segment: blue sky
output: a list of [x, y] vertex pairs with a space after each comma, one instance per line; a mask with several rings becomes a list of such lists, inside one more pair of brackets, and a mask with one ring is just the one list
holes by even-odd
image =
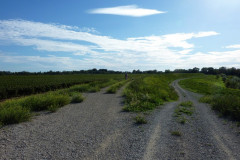
[[240, 17], [240, 0], [230, 0], [226, 1], [220, 0], [139, 0], [91, 0], [85, 1], [73, 0], [69, 1], [65, 0], [0, 0], [0, 70], [15, 71], [45, 71], [52, 70], [56, 71], [69, 70], [76, 70], [96, 68], [98, 69], [103, 68], [115, 70], [130, 71], [134, 69], [147, 70], [155, 69], [159, 70], [183, 68], [204, 67], [240, 67]]

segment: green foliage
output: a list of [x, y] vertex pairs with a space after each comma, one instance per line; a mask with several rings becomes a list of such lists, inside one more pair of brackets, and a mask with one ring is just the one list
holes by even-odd
[[21, 106], [16, 106], [2, 107], [1, 105], [0, 112], [0, 123], [4, 125], [16, 123], [23, 122], [29, 120], [31, 115], [30, 114], [30, 110]]
[[56, 112], [58, 110], [59, 106], [54, 105], [50, 105], [52, 106], [49, 106], [47, 110], [51, 112]]
[[136, 124], [146, 124], [147, 122], [147, 121], [144, 116], [139, 115], [135, 117], [135, 120]]
[[212, 98], [211, 105], [213, 109], [218, 111], [224, 116], [229, 116], [233, 118], [233, 119], [240, 120], [240, 97], [235, 95], [216, 95]]
[[118, 89], [119, 89], [125, 84], [129, 81], [125, 80], [114, 84], [108, 88], [107, 93], [116, 93]]
[[182, 124], [185, 124], [188, 120], [186, 116], [192, 116], [192, 115], [194, 111], [193, 103], [190, 101], [183, 101], [185, 102], [181, 102], [176, 108], [174, 112], [174, 116], [177, 117], [177, 121]]
[[226, 80], [226, 87], [236, 89], [240, 89], [240, 78], [235, 76]]
[[194, 76], [200, 75], [202, 74], [175, 74], [167, 73], [169, 74], [153, 75], [147, 75], [149, 76], [143, 75], [143, 76], [136, 79], [126, 87], [124, 91], [125, 101], [125, 107], [122, 109], [125, 111], [129, 111], [140, 112], [150, 110], [152, 110], [165, 102], [176, 100], [178, 99], [178, 95], [175, 91], [170, 85], [171, 82], [176, 79]]
[[79, 103], [83, 101], [84, 100], [84, 96], [83, 98], [82, 94], [78, 93], [74, 94], [73, 94], [72, 98], [71, 103]]
[[203, 75], [203, 76], [196, 78], [186, 79], [179, 82], [179, 83], [182, 87], [194, 92], [205, 94], [211, 94], [215, 93], [219, 91], [224, 87], [224, 83], [220, 79], [216, 79], [215, 76], [209, 75]]
[[171, 135], [179, 137], [183, 134], [179, 131], [171, 131]]
[[192, 107], [193, 105], [194, 104], [190, 101], [185, 101], [183, 102], [182, 102], [178, 105], [181, 106], [188, 107]]
[[211, 103], [212, 101], [213, 96], [207, 95], [204, 96], [199, 99], [199, 102], [206, 103]]
[[220, 114], [224, 116], [228, 116], [236, 120], [240, 120], [240, 90], [236, 89], [226, 88], [222, 80], [220, 79], [213, 78], [213, 76], [204, 76], [196, 78], [188, 79], [180, 81], [180, 83], [183, 87], [196, 92], [205, 94], [205, 96], [199, 99], [201, 100], [198, 101], [206, 103], [210, 103], [213, 109], [219, 111]]
[[51, 105], [56, 106], [62, 107], [63, 106], [70, 103], [70, 97], [67, 95], [56, 94], [51, 92], [50, 93], [44, 94], [35, 95], [20, 99], [19, 101], [18, 99], [18, 103], [22, 106], [31, 110], [32, 111], [36, 111], [47, 110]]

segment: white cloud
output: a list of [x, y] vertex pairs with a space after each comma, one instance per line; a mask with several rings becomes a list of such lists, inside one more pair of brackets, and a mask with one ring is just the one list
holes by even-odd
[[194, 35], [194, 37], [198, 38], [202, 37], [213, 36], [218, 35], [220, 34], [214, 31], [209, 31], [207, 32], [200, 32]]
[[240, 49], [240, 44], [235, 44], [237, 45], [230, 45], [225, 47], [225, 48], [234, 49]]
[[108, 14], [117, 15], [126, 16], [139, 17], [152, 15], [157, 14], [165, 13], [165, 12], [152, 9], [148, 9], [140, 8], [136, 5], [128, 5], [126, 6], [120, 6], [108, 8], [100, 8], [91, 10], [87, 13], [96, 14]]
[[[45, 58], [41, 57], [36, 57], [40, 64], [44, 62], [42, 61], [56, 59], [55, 64], [63, 64], [60, 61], [66, 62], [65, 67], [70, 68], [78, 69], [82, 66], [90, 66], [90, 68], [101, 66], [109, 67], [118, 70], [143, 69], [154, 69], [154, 68], [162, 70], [168, 66], [172, 66], [172, 68], [178, 68], [176, 67], [198, 64], [200, 65], [204, 63], [199, 63], [195, 59], [196, 56], [207, 60], [208, 54], [201, 56], [198, 54], [192, 54], [194, 48], [194, 44], [188, 42], [189, 39], [218, 35], [218, 33], [213, 31], [208, 32], [190, 33], [180, 33], [163, 35], [155, 36], [157, 35], [150, 36], [126, 38], [121, 40], [107, 36], [97, 35], [93, 33], [85, 32], [76, 27], [54, 24], [47, 24], [36, 22], [21, 20], [0, 20], [0, 45], [4, 45], [9, 44], [23, 46], [30, 46], [37, 50], [41, 50], [51, 52], [66, 52], [70, 53], [68, 58], [58, 58], [58, 56]], [[83, 55], [85, 59], [77, 59], [70, 58], [73, 55]], [[3, 59], [21, 59], [21, 56], [8, 57]], [[22, 56], [30, 62], [32, 58], [29, 59], [27, 56]], [[211, 55], [213, 53], [209, 53], [211, 61], [214, 61]], [[191, 58], [191, 62], [184, 61]], [[223, 54], [218, 56], [223, 57]]]

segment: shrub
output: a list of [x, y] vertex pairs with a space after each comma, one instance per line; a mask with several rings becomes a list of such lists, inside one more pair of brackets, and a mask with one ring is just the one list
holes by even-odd
[[235, 76], [233, 77], [232, 78], [227, 80], [226, 83], [226, 87], [236, 89], [240, 89], [240, 78]]
[[212, 101], [212, 99], [213, 97], [209, 95], [208, 95], [201, 97], [199, 100], [199, 102], [206, 103], [211, 103]]
[[6, 107], [1, 107], [0, 112], [0, 122], [5, 125], [10, 124], [22, 122], [29, 120], [31, 116], [30, 111], [29, 109], [21, 107], [22, 106], [16, 105], [12, 105], [14, 106]]
[[67, 95], [56, 94], [52, 93], [47, 93], [49, 94], [44, 94], [36, 95], [28, 97], [25, 98], [19, 101], [21, 105], [22, 106], [31, 110], [32, 111], [37, 111], [46, 110], [52, 105], [61, 107], [65, 105], [70, 103], [70, 97]]
[[240, 120], [240, 98], [238, 96], [234, 95], [218, 95], [214, 96], [211, 104], [213, 109], [219, 111], [222, 115], [227, 116], [229, 116], [233, 118], [233, 119]]

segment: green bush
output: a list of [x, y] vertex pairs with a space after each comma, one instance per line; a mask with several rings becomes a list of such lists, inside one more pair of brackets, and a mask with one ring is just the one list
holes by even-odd
[[240, 98], [238, 96], [234, 95], [215, 95], [212, 100], [211, 105], [213, 109], [219, 111], [222, 115], [227, 116], [229, 116], [233, 118], [233, 119], [240, 120]]
[[201, 97], [199, 100], [199, 102], [206, 103], [211, 103], [212, 101], [212, 99], [213, 97], [209, 95], [208, 95]]
[[46, 94], [43, 94], [26, 97], [26, 98], [19, 100], [20, 105], [31, 110], [32, 111], [36, 111], [47, 110], [48, 108], [48, 107], [52, 106], [52, 105], [61, 107], [67, 104], [69, 104], [71, 99], [70, 98], [68, 95], [65, 95], [50, 93]]
[[0, 110], [0, 122], [5, 125], [10, 124], [18, 123], [23, 122], [29, 120], [31, 116], [30, 111], [29, 109], [21, 107], [22, 106], [12, 106], [8, 107], [1, 107]]

